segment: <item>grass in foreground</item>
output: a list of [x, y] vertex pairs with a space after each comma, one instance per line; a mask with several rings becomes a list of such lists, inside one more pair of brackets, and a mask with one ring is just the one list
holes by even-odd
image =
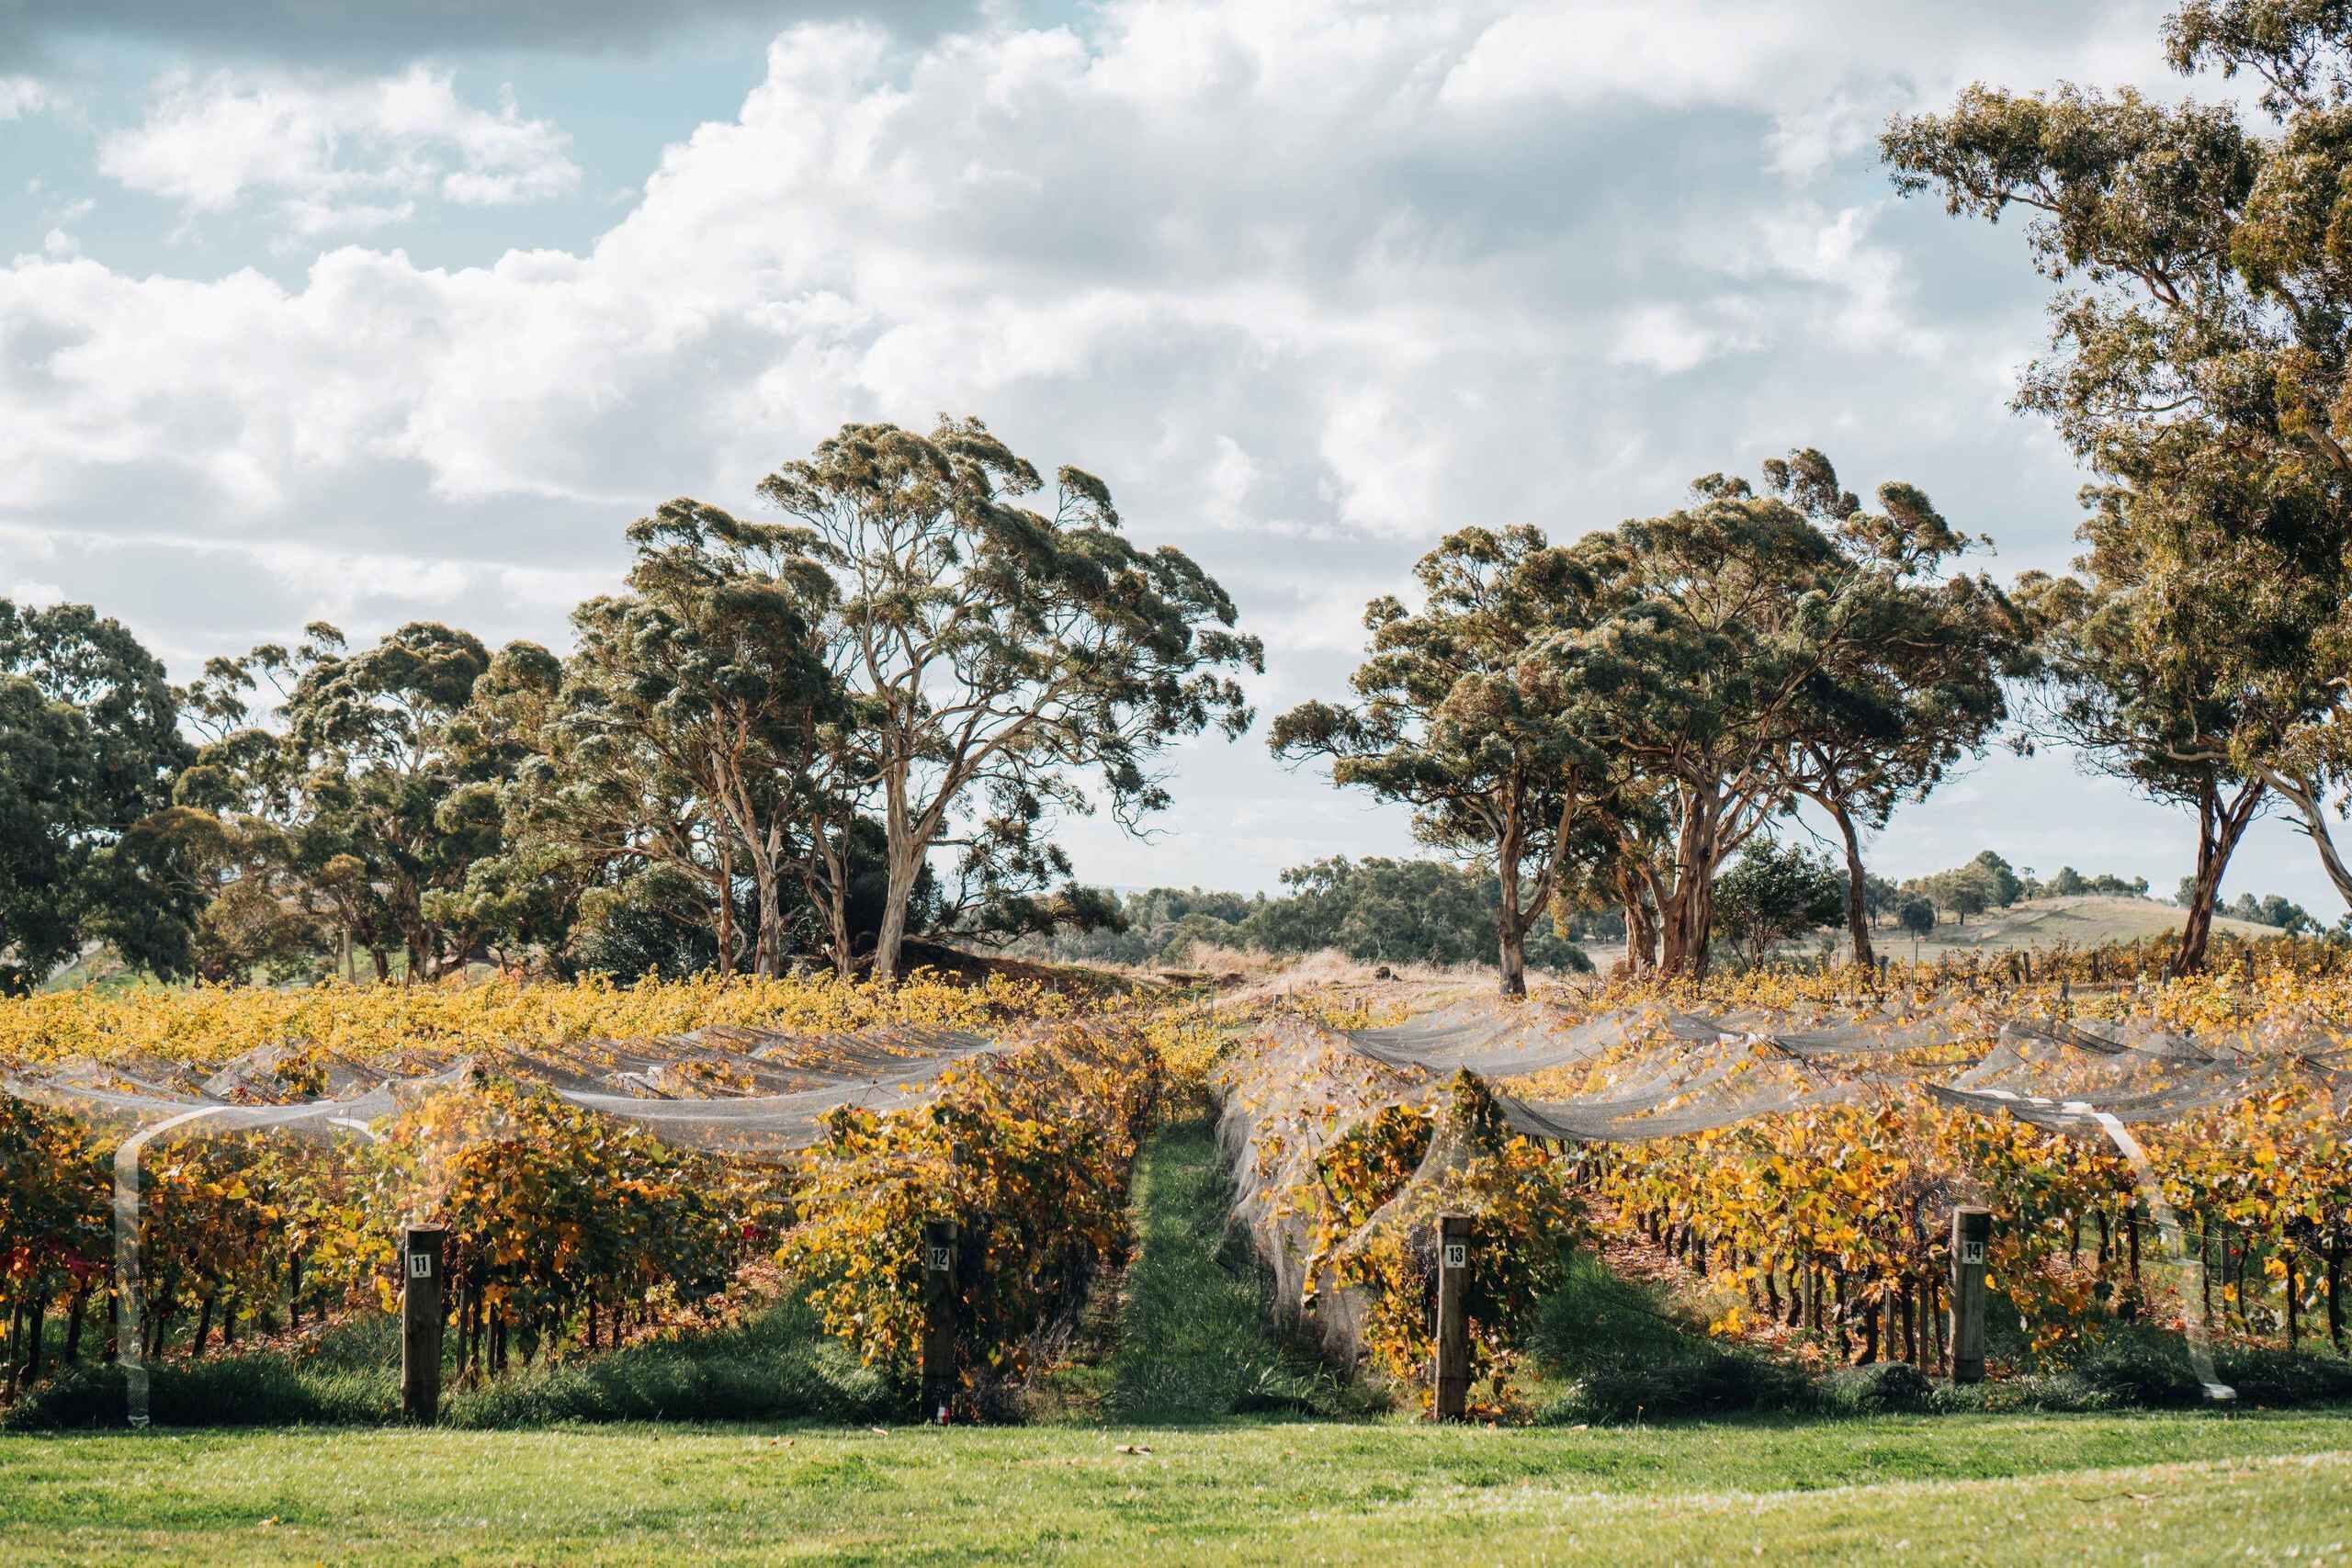
[[1758, 1422], [1518, 1431], [1243, 1419], [1186, 1428], [841, 1429], [628, 1426], [516, 1432], [359, 1430], [0, 1438], [0, 1557], [12, 1561], [630, 1561], [1072, 1559], [1295, 1560], [1646, 1560], [1904, 1554], [1930, 1561], [2180, 1560], [2343, 1553], [2352, 1540], [2352, 1418], [2335, 1414], [1887, 1417], [1797, 1425]]

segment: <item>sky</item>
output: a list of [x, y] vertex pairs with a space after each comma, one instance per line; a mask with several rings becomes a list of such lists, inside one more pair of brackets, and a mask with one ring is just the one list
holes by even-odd
[[[618, 583], [628, 522], [680, 493], [757, 516], [756, 481], [846, 422], [977, 414], [1042, 469], [1071, 462], [1105, 479], [1135, 538], [1184, 548], [1224, 583], [1268, 651], [1250, 737], [1192, 742], [1166, 759], [1176, 804], [1141, 840], [1098, 816], [1060, 829], [1086, 881], [1274, 888], [1282, 868], [1325, 855], [1413, 852], [1405, 817], [1268, 757], [1265, 721], [1299, 700], [1343, 694], [1368, 599], [1408, 587], [1411, 562], [1453, 527], [1532, 522], [1559, 538], [1672, 509], [1694, 477], [1818, 446], [1858, 491], [1905, 478], [1996, 549], [1978, 564], [2002, 577], [2069, 562], [2082, 476], [2049, 429], [2007, 407], [2018, 368], [2042, 346], [2044, 291], [2016, 227], [1963, 223], [1891, 190], [1873, 140], [1889, 114], [1941, 106], [1963, 85], [2131, 84], [2182, 96], [2159, 58], [2161, 5], [1773, 0], [1629, 6], [1567, 0], [0, 0], [0, 598], [88, 601], [131, 627], [176, 674], [325, 617], [359, 638], [421, 618], [566, 647], [569, 607]], [[1877, 835], [1872, 869], [1906, 877], [1996, 848], [2018, 866], [2144, 875], [2165, 891], [2193, 864], [2194, 821], [2050, 752], [1991, 755]], [[2339, 911], [2306, 840], [2275, 819], [2250, 834], [2224, 891], [2286, 892], [2328, 921]]]

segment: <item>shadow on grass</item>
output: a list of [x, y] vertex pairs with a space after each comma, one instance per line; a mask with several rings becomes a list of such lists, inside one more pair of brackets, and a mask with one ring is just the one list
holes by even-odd
[[[1532, 1348], [1545, 1378], [1561, 1390], [1539, 1407], [1540, 1423], [1565, 1424], [1748, 1416], [1782, 1418], [1792, 1424], [1829, 1417], [1908, 1411], [2082, 1412], [2196, 1407], [2206, 1402], [2181, 1335], [2149, 1328], [2113, 1325], [2069, 1365], [1967, 1387], [1935, 1382], [1910, 1365], [1894, 1361], [1815, 1373], [1750, 1347], [1714, 1338], [1659, 1291], [1616, 1275], [1589, 1253], [1570, 1258], [1563, 1284], [1542, 1303]], [[2239, 1407], [2287, 1407], [2352, 1400], [2352, 1360], [2320, 1351], [2230, 1346], [2216, 1353], [2221, 1378], [2237, 1390]]]
[[[904, 1400], [885, 1380], [820, 1332], [807, 1304], [794, 1298], [736, 1328], [673, 1340], [643, 1343], [583, 1360], [518, 1369], [473, 1389], [449, 1388], [443, 1401], [443, 1425], [459, 1427], [524, 1427], [568, 1422], [810, 1419], [863, 1423], [898, 1415]], [[309, 1343], [300, 1354], [254, 1352], [158, 1366], [151, 1376], [151, 1412], [158, 1426], [192, 1427], [390, 1424], [399, 1419], [399, 1325], [386, 1317], [345, 1326]], [[0, 1430], [115, 1427], [123, 1424], [125, 1381], [119, 1367], [85, 1365], [40, 1386], [0, 1417]]]

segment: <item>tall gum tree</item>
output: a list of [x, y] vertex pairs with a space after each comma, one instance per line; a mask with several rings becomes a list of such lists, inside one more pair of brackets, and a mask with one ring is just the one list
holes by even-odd
[[[1592, 656], [1646, 666], [1654, 679], [1643, 686], [1610, 682], [1624, 700], [1594, 715], [1592, 736], [1649, 785], [1665, 829], [1654, 851], [1632, 836], [1623, 869], [1631, 928], [1642, 905], [1656, 912], [1658, 968], [1667, 974], [1702, 976], [1708, 968], [1713, 879], [1729, 857], [1802, 795], [1853, 817], [1879, 814], [1897, 795], [1923, 793], [1957, 756], [1976, 747], [2001, 716], [1995, 668], [2005, 644], [1997, 594], [1984, 580], [1942, 579], [1939, 565], [1961, 543], [1917, 488], [1895, 482], [1880, 487], [1880, 512], [1865, 511], [1816, 450], [1765, 465], [1765, 490], [1718, 473], [1695, 482], [1690, 504], [1660, 518], [1634, 521], [1577, 541], [1577, 557], [1615, 608], [1604, 621], [1555, 640], [1547, 657], [1570, 665]], [[1858, 838], [1849, 859], [1849, 924], [1868, 952]], [[1909, 735], [1901, 726], [1915, 719], [1934, 723], [1933, 734]]]
[[159, 661], [119, 624], [79, 604], [31, 608], [0, 598], [0, 994], [29, 989], [89, 941], [110, 941], [132, 962], [166, 975], [186, 968], [198, 898], [169, 865], [172, 834], [156, 830], [168, 815], [172, 781], [193, 754], [177, 731], [177, 701]]
[[2185, 503], [2181, 488], [2144, 492], [2113, 485], [2086, 490], [2086, 552], [2073, 575], [2025, 574], [2016, 597], [2033, 625], [2042, 663], [2031, 688], [2031, 730], [2075, 748], [2089, 768], [2124, 779], [2151, 799], [2191, 809], [2198, 822], [2197, 856], [2183, 927], [2171, 964], [2177, 974], [2203, 964], [2219, 889], [2242, 835], [2267, 807], [2281, 750], [2312, 702], [2324, 700], [2330, 688], [2312, 677], [2303, 646], [2312, 625], [2311, 581], [2280, 570], [2259, 538], [2216, 526], [2210, 499]]
[[1235, 631], [1236, 611], [1226, 591], [1180, 550], [1139, 548], [1125, 536], [1107, 485], [1078, 468], [1059, 468], [1051, 516], [1020, 503], [1045, 488], [1037, 472], [976, 419], [944, 419], [926, 436], [889, 424], [852, 424], [762, 481], [763, 495], [811, 535], [808, 553], [836, 585], [824, 632], [829, 668], [851, 701], [854, 721], [846, 730], [865, 782], [880, 799], [888, 880], [872, 972], [885, 981], [899, 976], [911, 900], [932, 851], [951, 840], [990, 863], [963, 879], [1005, 897], [1023, 867], [1044, 871], [1057, 863], [1036, 848], [1037, 829], [1055, 813], [1091, 810], [1086, 781], [1099, 781], [1116, 821], [1130, 829], [1169, 802], [1152, 761], [1168, 744], [1214, 727], [1238, 739], [1252, 716], [1234, 675], [1264, 668], [1260, 640]]
[[[797, 868], [831, 863], [831, 829], [845, 839], [854, 808], [824, 797], [826, 739], [846, 717], [847, 703], [824, 662], [820, 627], [832, 601], [832, 581], [807, 555], [816, 539], [805, 529], [741, 521], [719, 509], [681, 497], [631, 525], [630, 593], [589, 603], [574, 616], [582, 641], [560, 695], [562, 724], [577, 740], [601, 741], [570, 753], [579, 767], [651, 773], [658, 795], [683, 798], [708, 818], [722, 953], [731, 947], [732, 885], [738, 869], [752, 883], [755, 914], [752, 968], [763, 978], [780, 974], [786, 942], [781, 889]], [[836, 877], [828, 909], [837, 961], [846, 964], [845, 877]]]
[[1993, 221], [2022, 212], [2030, 262], [2053, 283], [2051, 350], [2022, 377], [2016, 406], [2045, 416], [2109, 489], [2124, 496], [2065, 615], [2092, 628], [2164, 618], [2174, 628], [2222, 625], [2250, 594], [2261, 599], [2262, 626], [2190, 645], [2192, 658], [2226, 660], [2238, 700], [2214, 713], [2221, 682], [2182, 681], [2164, 643], [2139, 643], [2146, 669], [2121, 668], [2129, 645], [2116, 638], [2090, 664], [2121, 682], [2111, 705], [2128, 716], [2162, 693], [2181, 710], [2204, 710], [2191, 735], [2175, 719], [2140, 727], [2152, 749], [2123, 770], [2199, 809], [2199, 866], [2181, 964], [2200, 962], [2212, 888], [2242, 824], [2272, 795], [2295, 809], [2339, 893], [2352, 903], [2352, 884], [2328, 822], [2352, 776], [2340, 685], [2352, 567], [2352, 257], [2343, 191], [2352, 187], [2352, 13], [2327, 0], [2190, 0], [2163, 24], [2166, 55], [2177, 72], [2256, 79], [2260, 121], [2229, 103], [2171, 105], [2071, 86], [2031, 95], [1973, 86], [1946, 113], [1894, 119], [1882, 142], [1899, 191], [1939, 195], [1951, 213]]
[[1367, 607], [1368, 656], [1351, 678], [1353, 703], [1308, 702], [1279, 716], [1269, 738], [1272, 751], [1284, 760], [1326, 759], [1335, 783], [1411, 807], [1417, 837], [1459, 860], [1493, 866], [1498, 882], [1495, 946], [1503, 995], [1525, 994], [1526, 931], [1558, 890], [1578, 836], [1579, 814], [1601, 796], [1611, 761], [1596, 741], [1594, 712], [1607, 702], [1632, 702], [1618, 688], [1646, 682], [1646, 664], [1611, 659], [1598, 643], [1574, 660], [1541, 658], [1537, 649], [1591, 628], [1601, 613], [1596, 579], [1569, 549], [1555, 547], [1534, 527], [1468, 528], [1450, 535], [1414, 569], [1426, 603], [1415, 613], [1391, 595]]
[[1843, 911], [1855, 965], [1872, 967], [1868, 872], [1861, 854], [1861, 830], [1883, 829], [1899, 802], [1924, 799], [1954, 766], [1980, 753], [2007, 717], [2003, 678], [2026, 674], [2032, 666], [2021, 620], [2002, 592], [1984, 575], [1943, 575], [1946, 561], [1984, 543], [1955, 531], [1917, 488], [1896, 482], [1881, 487], [1879, 512], [1866, 511], [1838, 488], [1834, 469], [1819, 452], [1808, 448], [1764, 467], [1773, 494], [1792, 498], [1829, 531], [1854, 572], [1849, 592], [1860, 606], [1852, 633], [1815, 680], [1808, 699], [1809, 718], [1793, 743], [1788, 770], [1792, 788], [1825, 811], [1839, 831], [1847, 868]]

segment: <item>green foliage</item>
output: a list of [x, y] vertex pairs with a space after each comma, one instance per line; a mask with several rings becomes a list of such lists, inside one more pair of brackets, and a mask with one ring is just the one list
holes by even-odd
[[2291, 933], [2317, 932], [2321, 929], [2317, 921], [2299, 905], [2276, 893], [2259, 897], [2243, 892], [2235, 900], [2226, 905], [2216, 905], [2216, 912], [2232, 918], [2275, 928]]
[[1040, 830], [1052, 814], [1090, 810], [1082, 782], [1099, 780], [1117, 820], [1127, 826], [1168, 803], [1149, 761], [1169, 744], [1213, 727], [1238, 737], [1252, 716], [1234, 674], [1263, 670], [1260, 641], [1232, 630], [1238, 615], [1227, 592], [1180, 550], [1140, 548], [1126, 537], [1104, 481], [1073, 466], [1057, 469], [1052, 516], [1022, 503], [1044, 487], [1037, 471], [973, 418], [944, 419], [927, 437], [889, 424], [851, 424], [763, 480], [761, 493], [805, 529], [797, 546], [832, 585], [820, 629], [828, 667], [842, 682], [856, 721], [840, 735], [847, 776], [870, 794], [887, 833], [887, 894], [873, 961], [876, 974], [895, 978], [917, 883], [935, 841], [956, 840], [966, 851], [942, 904], [953, 922], [1069, 877], [1067, 857]]
[[[472, 1386], [455, 1386], [458, 1367], [452, 1365], [441, 1418], [445, 1427], [508, 1429], [567, 1423], [665, 1420], [871, 1422], [896, 1414], [898, 1393], [820, 1331], [806, 1302], [791, 1296], [737, 1325], [643, 1341], [592, 1357], [531, 1366]], [[198, 1361], [169, 1361], [150, 1369], [151, 1407], [159, 1425], [175, 1427], [393, 1425], [401, 1420], [398, 1324], [388, 1316], [359, 1319], [305, 1344], [299, 1353], [266, 1348]], [[119, 1427], [124, 1404], [123, 1374], [112, 1364], [86, 1364], [40, 1386], [0, 1416], [0, 1428], [25, 1431]]]
[[1735, 864], [1715, 882], [1713, 916], [1716, 931], [1752, 964], [1762, 963], [1776, 944], [1840, 919], [1848, 885], [1845, 876], [1824, 857], [1797, 844], [1752, 839]]
[[1540, 530], [1521, 525], [1498, 532], [1472, 527], [1448, 536], [1415, 567], [1426, 601], [1417, 615], [1390, 596], [1367, 606], [1368, 657], [1351, 680], [1359, 701], [1348, 706], [1311, 701], [1278, 717], [1269, 741], [1279, 758], [1329, 760], [1334, 782], [1410, 806], [1417, 837], [1464, 862], [1493, 868], [1497, 878], [1496, 942], [1504, 994], [1524, 993], [1525, 934], [1559, 889], [1599, 801], [1614, 789], [1600, 709], [1623, 688], [1649, 683], [1654, 669], [1639, 656], [1597, 657], [1573, 664], [1532, 659], [1532, 649], [1590, 631], [1607, 616], [1601, 579], [1570, 549], [1552, 546]]
[[2005, 859], [1988, 849], [1961, 866], [1904, 884], [1904, 893], [1927, 900], [1932, 908], [1951, 911], [1962, 927], [1970, 915], [1980, 915], [1994, 908], [2007, 908], [2024, 894], [2025, 885]]
[[444, 1424], [461, 1428], [507, 1428], [559, 1423], [670, 1420], [770, 1422], [795, 1418], [859, 1424], [889, 1418], [901, 1404], [897, 1390], [822, 1331], [804, 1299], [792, 1296], [738, 1325], [703, 1333], [642, 1341], [587, 1359], [531, 1368], [453, 1393], [447, 1403]]
[[[1257, 904], [1235, 933], [1240, 943], [1274, 953], [1305, 953], [1334, 948], [1363, 963], [1489, 963], [1495, 956], [1495, 919], [1501, 894], [1496, 876], [1457, 870], [1434, 862], [1335, 857], [1285, 871], [1282, 876], [1292, 894]], [[1546, 924], [1536, 924], [1523, 933], [1526, 962], [1540, 969], [1574, 973], [1589, 972], [1590, 964], [1578, 948], [1560, 937]]]
[[[209, 739], [175, 788], [180, 803], [215, 824], [207, 867], [218, 896], [207, 916], [208, 967], [228, 976], [255, 965], [294, 971], [303, 942], [329, 929], [369, 956], [379, 979], [391, 975], [391, 953], [402, 950], [409, 976], [426, 979], [464, 964], [492, 930], [512, 926], [515, 913], [499, 903], [512, 890], [478, 882], [475, 868], [498, 854], [504, 840], [499, 786], [524, 757], [510, 738], [484, 730], [473, 701], [483, 677], [552, 660], [530, 644], [515, 644], [496, 660], [472, 635], [431, 622], [401, 626], [370, 648], [353, 653], [336, 627], [315, 622], [297, 649], [265, 644], [239, 659], [215, 659], [181, 695], [195, 726]], [[255, 715], [249, 700], [266, 682], [282, 700], [271, 713]]]
[[2018, 589], [2042, 652], [2038, 723], [2148, 794], [2194, 808], [2200, 825], [2198, 871], [2175, 966], [2201, 964], [2214, 895], [2243, 830], [2272, 795], [2296, 810], [2338, 890], [2352, 902], [2352, 873], [2336, 852], [2328, 821], [2352, 775], [2352, 738], [2338, 675], [2352, 637], [2351, 372], [2340, 325], [2352, 307], [2352, 276], [2342, 266], [2340, 196], [2352, 169], [2342, 91], [2352, 73], [2352, 18], [2339, 6], [2269, 0], [2190, 0], [2165, 25], [2167, 53], [2176, 70], [2258, 76], [2263, 128], [2229, 101], [2170, 103], [2070, 86], [2028, 96], [1975, 85], [1944, 114], [1896, 118], [1882, 141], [1898, 190], [1939, 194], [1950, 212], [1994, 220], [2022, 208], [2031, 263], [2052, 282], [2052, 351], [2025, 372], [2017, 402], [2046, 416], [2101, 482], [2086, 491], [2078, 576], [2025, 575]]
[[62, 604], [40, 610], [0, 599], [0, 993], [28, 990], [88, 942], [110, 942], [131, 964], [165, 974], [186, 970], [201, 893], [187, 871], [181, 821], [167, 812], [172, 780], [191, 756], [177, 731], [178, 706], [160, 664], [123, 626], [84, 605]]
[[[1431, 861], [1334, 857], [1286, 870], [1282, 878], [1291, 891], [1276, 898], [1165, 887], [1128, 895], [1119, 902], [1119, 923], [1057, 935], [1038, 949], [1062, 960], [1182, 964], [1194, 942], [1287, 955], [1335, 949], [1364, 964], [1489, 964], [1496, 960], [1495, 927], [1500, 890], [1495, 876]], [[1582, 950], [1545, 923], [1525, 932], [1526, 961], [1538, 969], [1582, 974], [1591, 967]]]

